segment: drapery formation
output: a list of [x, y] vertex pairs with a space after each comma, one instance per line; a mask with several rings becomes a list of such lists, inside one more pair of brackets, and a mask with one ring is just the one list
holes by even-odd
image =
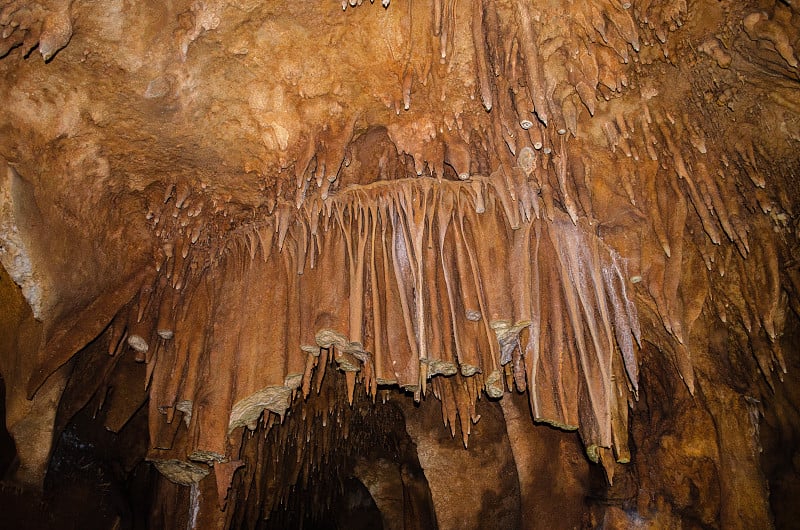
[[[150, 382], [151, 446], [181, 460], [226, 462], [232, 455], [228, 436], [242, 425], [252, 430], [265, 410], [282, 416], [295, 394], [312, 392], [315, 367], [332, 361], [345, 373], [351, 397], [357, 380], [374, 396], [380, 385], [398, 385], [419, 399], [430, 390], [443, 401], [443, 417], [454, 433], [459, 421], [465, 445], [480, 392], [499, 399], [507, 389], [528, 390], [534, 418], [568, 429], [580, 429], [592, 459], [614, 447], [618, 459], [627, 461], [627, 400], [639, 382], [635, 342], [641, 341], [637, 313], [628, 291], [633, 288], [621, 258], [584, 227], [574, 225], [566, 215], [529, 221], [514, 230], [509, 227], [500, 199], [489, 179], [475, 178], [470, 183], [424, 179], [376, 184], [306, 204], [301, 210], [283, 204], [272, 217], [239, 231], [208, 263], [167, 264], [155, 287], [144, 290], [132, 307], [127, 342], [147, 357]], [[170, 454], [181, 417], [188, 431], [183, 445]], [[153, 299], [170, 300], [155, 312], [143, 310]]]

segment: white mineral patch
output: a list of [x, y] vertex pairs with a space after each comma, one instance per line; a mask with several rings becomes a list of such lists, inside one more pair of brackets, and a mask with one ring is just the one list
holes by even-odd
[[241, 426], [247, 426], [254, 425], [265, 409], [280, 415], [284, 414], [290, 403], [292, 389], [284, 386], [274, 386], [264, 388], [236, 403], [230, 415], [228, 431], [231, 432]]
[[43, 312], [43, 291], [39, 281], [37, 280], [29, 250], [26, 245], [17, 223], [16, 208], [14, 202], [14, 190], [16, 177], [11, 168], [6, 168], [0, 187], [0, 262], [14, 282], [19, 286], [36, 319], [41, 320]]

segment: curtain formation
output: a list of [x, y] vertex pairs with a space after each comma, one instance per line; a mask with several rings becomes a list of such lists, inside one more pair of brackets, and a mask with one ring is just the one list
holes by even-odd
[[[332, 361], [345, 374], [351, 399], [357, 381], [373, 396], [382, 385], [397, 385], [419, 399], [431, 391], [443, 401], [444, 420], [454, 430], [460, 424], [465, 446], [479, 393], [499, 399], [507, 389], [528, 390], [535, 419], [569, 429], [580, 428], [593, 459], [601, 449], [616, 448], [618, 459], [627, 460], [627, 399], [638, 384], [636, 345], [641, 336], [624, 261], [598, 239], [563, 215], [551, 221], [535, 219], [512, 231], [491, 182], [480, 178], [469, 183], [417, 179], [369, 186], [296, 210], [287, 204], [264, 221], [237, 234], [206, 268], [199, 266], [184, 279], [177, 270], [160, 277], [184, 287], [178, 292], [170, 284], [143, 291], [130, 317], [147, 333], [129, 334], [126, 342], [140, 349], [149, 363], [151, 445], [178, 459], [221, 462], [231, 458], [230, 434], [239, 427], [254, 428], [265, 410], [282, 416], [296, 393], [313, 392], [315, 369]], [[172, 437], [182, 422], [187, 430], [185, 445], [173, 451]], [[156, 296], [172, 302], [160, 305], [157, 318], [145, 309]], [[149, 325], [140, 326], [151, 315]]]

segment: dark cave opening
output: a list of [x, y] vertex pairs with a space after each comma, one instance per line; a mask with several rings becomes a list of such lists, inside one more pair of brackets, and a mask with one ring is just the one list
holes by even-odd
[[[241, 472], [234, 480], [231, 492], [263, 490], [269, 494], [261, 499], [249, 497], [247, 503], [237, 506], [229, 516], [234, 528], [257, 528], [263, 530], [287, 528], [305, 528], [328, 530], [380, 528], [433, 529], [438, 528], [430, 488], [418, 457], [418, 449], [406, 429], [406, 411], [392, 399], [409, 399], [399, 390], [386, 390], [388, 400], [373, 402], [361, 386], [356, 388], [352, 405], [348, 405], [343, 374], [328, 369], [319, 394], [312, 393], [306, 400], [298, 399], [291, 407], [282, 425], [273, 427], [264, 434], [262, 426], [246, 438], [240, 454], [245, 461], [252, 455], [263, 462], [260, 473]], [[281, 454], [280, 464], [275, 461], [275, 454]]]
[[6, 427], [6, 410], [5, 406], [6, 400], [6, 392], [5, 381], [0, 374], [0, 479], [4, 479], [11, 470], [11, 467], [15, 459], [16, 453], [16, 449], [14, 441]]

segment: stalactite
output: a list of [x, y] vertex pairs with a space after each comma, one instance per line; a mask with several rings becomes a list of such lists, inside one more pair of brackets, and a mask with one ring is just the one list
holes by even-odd
[[190, 459], [211, 462], [221, 462], [226, 460], [228, 452], [226, 447], [229, 415], [232, 407], [235, 367], [239, 337], [241, 332], [241, 321], [228, 319], [226, 315], [235, 314], [239, 312], [244, 300], [244, 287], [240, 272], [246, 257], [231, 255], [220, 265], [221, 280], [213, 291], [215, 302], [212, 314], [212, 326], [209, 332], [209, 342], [206, 360], [206, 369], [214, 372], [214, 377], [206, 377], [203, 385], [199, 387], [194, 401], [192, 418], [189, 427], [195, 446], [190, 455]]
[[[679, 289], [680, 303], [683, 310], [682, 319], [687, 337], [694, 335], [694, 326], [700, 316], [709, 296], [709, 273], [699, 270], [693, 274], [692, 282], [683, 281]], [[704, 242], [696, 243], [697, 247], [704, 246]], [[689, 253], [690, 259], [693, 254]]]
[[31, 375], [26, 388], [29, 400], [44, 383], [49, 376], [65, 363], [92, 338], [97, 336], [111, 321], [114, 315], [108, 315], [107, 307], [121, 307], [132, 300], [143, 284], [152, 281], [152, 271], [146, 270], [137, 273], [126, 279], [120, 287], [112, 292], [105, 293], [74, 314], [55, 329], [51, 330], [40, 356], [41, 361]]
[[[551, 204], [552, 222], [522, 215], [515, 230], [509, 221], [512, 188], [515, 202], [523, 199], [520, 189], [539, 165], [530, 145], [509, 180], [472, 178], [464, 183], [429, 179], [394, 181], [391, 188], [379, 183], [319, 199], [309, 197], [299, 211], [279, 205], [273, 218], [242, 233], [222, 249], [215, 269], [222, 273], [186, 285], [189, 293], [170, 303], [175, 338], [165, 343], [165, 353], [149, 361], [155, 368], [151, 397], [164, 420], [181, 410], [187, 428], [187, 455], [207, 462], [235, 458], [225, 440], [241, 426], [255, 428], [258, 416], [286, 412], [296, 387], [308, 398], [313, 387], [319, 392], [325, 367], [332, 359], [345, 376], [348, 401], [363, 387], [373, 396], [380, 385], [397, 384], [421, 400], [429, 388], [444, 401], [443, 419], [453, 429], [458, 415], [465, 446], [479, 393], [501, 398], [508, 384], [530, 392], [535, 418], [568, 428], [580, 427], [589, 447], [612, 447], [617, 421], [624, 422], [612, 398], [611, 358], [618, 354], [631, 388], [638, 388], [635, 342], [641, 342], [635, 310], [626, 291], [621, 262], [580, 235], [587, 228], [575, 226], [581, 216], [568, 185], [587, 176], [567, 177], [567, 149], [563, 139], [556, 164], [562, 201], [572, 204], [572, 224]], [[236, 378], [209, 376], [223, 367], [223, 354], [236, 366]], [[232, 330], [228, 316], [241, 312], [243, 316]], [[198, 322], [214, 323], [207, 334], [199, 332]], [[493, 249], [481, 244], [480, 237], [497, 242]], [[255, 286], [274, 285], [265, 293], [259, 293]], [[444, 389], [442, 375], [455, 378]], [[215, 308], [205, 315], [197, 305]], [[522, 293], [511, 285], [529, 285]]]
[[515, 5], [515, 11], [519, 25], [520, 50], [523, 55], [527, 77], [527, 85], [533, 98], [534, 110], [539, 120], [546, 125], [548, 124], [549, 110], [545, 97], [541, 60], [536, 44], [536, 35], [528, 9], [519, 1]]
[[137, 356], [144, 361], [145, 355], [150, 348], [154, 338], [154, 334], [152, 318], [152, 314], [149, 314], [147, 319], [141, 321], [137, 321], [135, 311], [130, 311], [129, 319], [126, 326], [127, 332], [126, 342], [133, 350], [137, 352]]
[[156, 325], [157, 335], [163, 339], [171, 339], [174, 335], [173, 313], [175, 309], [175, 300], [177, 295], [174, 288], [166, 282], [162, 282], [160, 291], [161, 299], [157, 314], [158, 318]]
[[612, 265], [604, 266], [602, 272], [606, 290], [613, 312], [615, 339], [623, 358], [625, 371], [634, 391], [638, 391], [638, 362], [636, 349], [634, 345], [633, 340], [641, 347], [641, 333], [635, 308], [627, 295], [625, 286], [626, 280], [622, 273], [618, 255], [612, 254]]
[[440, 47], [440, 61], [444, 62], [452, 48], [452, 42], [454, 38], [455, 26], [454, 14], [455, 6], [455, 0], [445, 0], [444, 5], [444, 10], [439, 10], [441, 14], [441, 29], [439, 33]]
[[109, 324], [110, 337], [109, 338], [108, 349], [107, 351], [110, 356], [114, 356], [125, 348], [128, 344], [126, 338], [127, 322], [129, 319], [127, 308], [124, 308], [117, 313]]
[[[541, 326], [541, 342], [537, 341], [535, 336], [531, 336], [526, 351], [526, 358], [531, 405], [535, 420], [549, 422], [564, 429], [577, 429], [579, 424], [577, 402], [569, 397], [577, 392], [577, 379], [578, 369], [576, 357], [572, 355], [564, 319], [555, 317], [563, 314], [563, 297], [557, 265], [553, 259], [542, 260], [544, 269], [540, 285], [547, 286], [547, 290], [542, 290], [540, 299], [541, 317], [533, 321]], [[542, 247], [536, 246], [537, 255], [545, 255], [555, 251], [545, 230], [541, 239]], [[531, 333], [535, 333], [535, 328], [531, 328]]]
[[766, 13], [762, 12], [755, 12], [748, 15], [743, 21], [743, 26], [749, 37], [754, 40], [766, 40], [773, 46], [775, 50], [788, 65], [793, 68], [797, 68], [799, 64], [790, 37], [780, 23], [770, 19]]
[[567, 158], [566, 147], [562, 138], [560, 148], [560, 153], [554, 157], [554, 163], [556, 167], [555, 172], [564, 207], [572, 220], [573, 224], [577, 224], [578, 216], [577, 207], [568, 189]]
[[490, 349], [488, 337], [487, 312], [480, 288], [478, 272], [475, 268], [475, 261], [468, 246], [469, 242], [465, 233], [464, 217], [465, 213], [456, 213], [457, 218], [453, 224], [453, 233], [455, 240], [455, 247], [457, 276], [461, 286], [460, 298], [463, 305], [463, 311], [455, 317], [460, 319], [464, 317], [467, 321], [464, 326], [464, 335], [465, 339], [461, 346], [461, 352], [467, 362], [461, 361], [460, 371], [462, 375], [474, 375], [483, 371], [485, 361], [482, 352], [489, 353]]
[[683, 324], [680, 318], [680, 308], [674, 307], [678, 300], [677, 292], [681, 280], [684, 243], [684, 233], [687, 215], [687, 202], [673, 178], [671, 182], [673, 189], [673, 195], [676, 199], [677, 205], [673, 205], [672, 209], [673, 213], [667, 225], [667, 233], [672, 251], [670, 256], [666, 261], [664, 272], [663, 297], [666, 304], [666, 317], [669, 321], [669, 330], [682, 345], [684, 343]]
[[727, 207], [720, 193], [720, 190], [716, 180], [711, 177], [705, 163], [699, 160], [696, 166], [696, 172], [699, 178], [703, 192], [704, 197], [707, 197], [710, 204], [709, 210], [712, 210], [719, 220], [723, 230], [730, 240], [736, 242], [738, 237], [731, 224]]
[[431, 227], [428, 232], [425, 244], [426, 251], [424, 255], [424, 298], [423, 302], [429, 309], [425, 324], [426, 328], [426, 336], [430, 338], [430, 346], [427, 351], [426, 358], [421, 360], [427, 367], [425, 375], [421, 382], [438, 375], [450, 376], [457, 373], [452, 325], [452, 320], [447, 317], [449, 308], [446, 293], [444, 271], [439, 265], [438, 254], [432, 251], [438, 243], [438, 234]]
[[[593, 256], [580, 255], [587, 250], [579, 248], [574, 236], [567, 235], [561, 242], [560, 254], [561, 279], [565, 293], [566, 313], [569, 317], [575, 337], [582, 370], [586, 378], [589, 402], [594, 409], [590, 417], [582, 413], [582, 423], [588, 423], [589, 436], [595, 438], [601, 447], [611, 447], [610, 424], [610, 386], [611, 382], [610, 365], [612, 350], [607, 322], [604, 296], [597, 291], [602, 288], [602, 281], [598, 281], [595, 275], [587, 285], [586, 266], [596, 275], [596, 266], [592, 266]], [[606, 324], [604, 337], [593, 314], [598, 308], [602, 319], [601, 323]], [[584, 319], [594, 351], [585, 340], [581, 324]], [[581, 318], [580, 311], [584, 313]]]
[[393, 201], [390, 212], [391, 232], [391, 258], [393, 278], [397, 286], [397, 297], [395, 303], [399, 305], [403, 332], [398, 333], [398, 338], [405, 333], [404, 340], [398, 343], [401, 351], [406, 350], [408, 356], [403, 361], [402, 372], [398, 372], [398, 380], [401, 386], [415, 393], [419, 392], [419, 369], [420, 345], [417, 340], [418, 332], [415, 328], [418, 322], [414, 315], [416, 307], [414, 299], [413, 254], [409, 244], [407, 230], [397, 204]]

